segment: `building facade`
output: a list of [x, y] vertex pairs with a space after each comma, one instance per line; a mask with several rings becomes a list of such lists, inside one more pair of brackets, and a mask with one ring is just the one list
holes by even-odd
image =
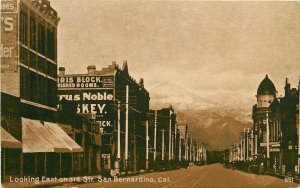
[[[277, 91], [272, 81], [268, 78], [268, 74], [260, 84], [257, 91], [257, 104], [254, 105], [253, 110], [252, 119], [253, 117], [254, 145], [255, 145], [254, 152], [254, 158], [265, 159], [265, 165], [268, 168], [272, 167], [272, 171], [277, 171], [280, 166], [281, 157], [281, 132], [279, 111], [280, 107], [279, 99], [276, 97]], [[244, 159], [248, 160], [248, 157]]]
[[300, 151], [299, 147], [300, 143], [299, 114], [299, 102], [300, 82], [297, 88], [292, 88], [287, 78], [286, 80], [283, 97], [277, 97], [277, 92], [275, 86], [271, 80], [266, 76], [259, 86], [257, 92], [257, 102], [253, 107], [252, 120], [253, 118], [253, 125], [252, 129], [244, 130], [241, 135], [240, 145], [235, 145], [229, 149], [229, 161], [241, 161], [247, 164], [255, 164], [259, 167], [258, 172], [262, 172], [265, 171], [269, 173], [287, 175], [292, 176], [299, 175], [300, 161]]
[[1, 116], [1, 127], [9, 134], [22, 143], [19, 150], [4, 148], [2, 153], [4, 166], [1, 171], [8, 175], [18, 176], [21, 175], [31, 175], [40, 176], [44, 175], [55, 176], [62, 176], [62, 165], [69, 160], [64, 158], [74, 152], [81, 151], [81, 148], [55, 123], [57, 119], [57, 112], [56, 108], [57, 102], [57, 70], [57, 28], [59, 20], [57, 13], [50, 5], [49, 0], [13, 0], [11, 1], [1, 1], [1, 16], [3, 19], [3, 27], [1, 27], [1, 89], [1, 97], [2, 101], [1, 106], [2, 111]]
[[106, 171], [110, 171], [117, 174], [121, 171], [129, 171], [136, 172], [141, 169], [146, 169], [146, 150], [145, 145], [146, 141], [145, 137], [146, 135], [147, 113], [149, 110], [149, 101], [150, 99], [148, 91], [144, 88], [143, 78], [138, 83], [129, 75], [127, 62], [124, 61], [122, 69], [114, 62], [106, 68], [97, 71], [95, 66], [89, 66], [86, 74], [75, 74], [71, 75], [65, 74], [65, 70], [61, 67], [58, 81], [59, 101], [64, 100], [71, 101], [76, 107], [72, 109], [79, 114], [89, 114], [94, 117], [95, 125], [92, 129], [101, 135], [101, 148], [96, 149], [102, 154], [97, 159], [101, 164], [101, 170]]

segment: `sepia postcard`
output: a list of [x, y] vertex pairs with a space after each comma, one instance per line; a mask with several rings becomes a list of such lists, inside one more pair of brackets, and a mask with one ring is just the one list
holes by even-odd
[[300, 187], [300, 1], [224, 1], [146, 0], [1, 0], [1, 6], [1, 130], [1, 187], [7, 188], [40, 187], [81, 187], [192, 188], [258, 188], [263, 187], [278, 188]]

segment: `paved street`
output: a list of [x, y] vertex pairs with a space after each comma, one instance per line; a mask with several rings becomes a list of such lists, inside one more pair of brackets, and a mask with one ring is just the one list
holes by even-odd
[[[175, 188], [212, 187], [210, 188], [217, 187], [217, 188], [224, 187], [249, 187], [253, 188], [262, 187], [270, 187], [274, 188], [287, 187], [297, 187], [297, 184], [293, 183], [285, 183], [284, 180], [278, 178], [267, 176], [257, 175], [245, 173], [237, 170], [226, 169], [220, 164], [212, 164], [214, 165], [203, 166], [199, 167], [195, 166], [185, 169], [163, 172], [157, 172], [149, 173], [137, 176], [133, 176], [129, 177], [131, 179], [122, 179], [125, 181], [127, 180], [132, 182], [114, 182], [114, 178], [109, 182], [104, 182], [106, 180], [102, 178], [95, 178], [93, 181], [98, 183], [64, 184], [64, 187], [129, 187], [135, 187], [152, 188], [157, 187], [162, 188], [166, 188], [170, 187]], [[101, 180], [102, 182], [96, 182]], [[143, 181], [145, 182], [138, 182]]]

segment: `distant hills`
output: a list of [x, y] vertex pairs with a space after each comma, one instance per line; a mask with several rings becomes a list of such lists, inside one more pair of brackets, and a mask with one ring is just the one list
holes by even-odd
[[251, 120], [251, 114], [252, 106], [255, 102], [253, 98], [245, 96], [239, 93], [228, 93], [208, 92], [201, 92], [198, 94], [188, 90], [181, 86], [165, 82], [167, 83], [160, 84], [150, 89], [151, 98], [150, 105], [152, 109], [157, 109], [169, 106], [169, 103], [173, 105], [177, 114], [179, 123], [187, 123], [189, 128], [188, 132], [192, 137], [197, 139], [202, 143], [206, 145], [209, 150], [223, 150], [229, 147], [231, 144], [239, 142], [240, 134], [244, 128], [250, 128], [252, 123]]
[[202, 143], [203, 143], [207, 146], [209, 150], [223, 150], [231, 146], [231, 144], [239, 142], [239, 137], [244, 128], [251, 128], [250, 114], [240, 109], [239, 110], [231, 109], [217, 109], [209, 108], [211, 109], [199, 110], [181, 110], [177, 111], [178, 121], [188, 122], [188, 131], [191, 136], [198, 139]]

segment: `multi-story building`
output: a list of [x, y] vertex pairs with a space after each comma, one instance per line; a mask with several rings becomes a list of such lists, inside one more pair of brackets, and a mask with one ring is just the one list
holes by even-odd
[[[265, 163], [265, 167], [277, 171], [280, 166], [281, 156], [281, 147], [280, 142], [281, 136], [280, 119], [279, 112], [280, 104], [276, 96], [277, 92], [275, 87], [272, 81], [268, 78], [268, 74], [260, 84], [257, 91], [257, 103], [253, 107], [253, 112], [252, 116], [253, 122], [253, 128], [254, 136], [253, 141], [254, 149], [254, 153], [253, 157], [257, 159], [263, 159]], [[244, 156], [244, 160], [248, 160], [246, 159]]]
[[146, 169], [146, 150], [145, 145], [146, 141], [147, 113], [149, 110], [149, 101], [150, 99], [148, 91], [144, 88], [144, 83], [142, 78], [138, 83], [129, 75], [127, 62], [125, 60], [122, 69], [114, 62], [109, 66], [98, 71], [95, 66], [88, 66], [88, 72], [83, 74], [65, 74], [65, 69], [61, 66], [58, 80], [59, 100], [67, 100], [76, 105], [73, 110], [80, 114], [90, 114], [93, 118], [95, 123], [92, 129], [96, 133], [101, 135], [101, 147], [92, 149], [97, 153], [101, 153], [101, 157], [98, 155], [94, 155], [101, 164], [97, 170], [117, 170], [112, 173], [119, 173], [119, 171], [131, 171], [136, 172], [140, 169]]
[[282, 134], [281, 142], [282, 156], [282, 160], [283, 172], [286, 174], [292, 174], [299, 173], [298, 166], [298, 147], [299, 127], [297, 126], [299, 122], [299, 113], [297, 109], [299, 102], [299, 91], [295, 88], [291, 88], [289, 81], [286, 78], [286, 84], [284, 88], [285, 92], [285, 96], [280, 100], [280, 123]]
[[[32, 174], [37, 175], [61, 175], [61, 168], [65, 153], [73, 152], [77, 149], [82, 149], [63, 132], [56, 123], [57, 87], [56, 83], [57, 79], [57, 28], [59, 20], [57, 13], [50, 5], [49, 0], [12, 0], [10, 1], [1, 1], [1, 90], [1, 107], [2, 111], [1, 116], [1, 126], [10, 134], [22, 143], [22, 152], [7, 149], [2, 159], [5, 165], [1, 170], [8, 175]], [[67, 144], [66, 140], [70, 141], [71, 145]]]
[[278, 98], [276, 95], [277, 91], [272, 81], [266, 76], [259, 86], [257, 93], [257, 103], [253, 108], [253, 123], [254, 139], [252, 143], [254, 146], [254, 158], [261, 159], [265, 162], [265, 166], [268, 171], [276, 173], [289, 174], [291, 175], [299, 172], [298, 161], [299, 129], [298, 127], [299, 123], [299, 91], [295, 88], [291, 89], [288, 79], [286, 79], [286, 84], [284, 88], [285, 92], [284, 97]]

